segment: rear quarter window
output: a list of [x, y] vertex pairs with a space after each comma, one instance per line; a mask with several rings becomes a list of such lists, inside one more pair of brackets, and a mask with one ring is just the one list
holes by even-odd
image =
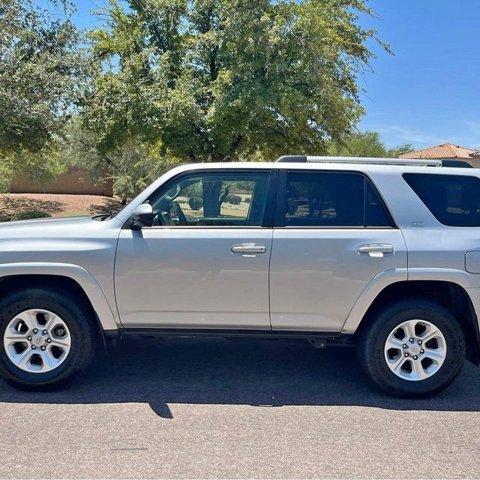
[[468, 227], [480, 227], [480, 179], [474, 176], [431, 174], [422, 174], [412, 173], [403, 175], [405, 180], [439, 222], [447, 226]]

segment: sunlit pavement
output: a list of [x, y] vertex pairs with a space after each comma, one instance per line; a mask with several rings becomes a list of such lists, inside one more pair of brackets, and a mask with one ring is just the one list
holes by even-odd
[[65, 390], [45, 393], [20, 392], [0, 383], [0, 478], [71, 478], [86, 477], [133, 478], [194, 478], [203, 477], [268, 478], [345, 477], [460, 478], [480, 476], [480, 369], [468, 364], [452, 388], [432, 399], [419, 401], [391, 399], [374, 389], [359, 369], [354, 350], [337, 348], [318, 350], [303, 342], [256, 340], [135, 340], [124, 341], [113, 353], [99, 357], [86, 374]]

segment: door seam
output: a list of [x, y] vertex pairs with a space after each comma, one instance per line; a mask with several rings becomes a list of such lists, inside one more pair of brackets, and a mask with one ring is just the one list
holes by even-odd
[[271, 244], [268, 263], [268, 278], [267, 276], [268, 282], [267, 280], [268, 288], [268, 312], [270, 328], [273, 332], [272, 320], [271, 311], [271, 262], [273, 253], [274, 243], [274, 233], [275, 229], [273, 228], [272, 227], [271, 240]]

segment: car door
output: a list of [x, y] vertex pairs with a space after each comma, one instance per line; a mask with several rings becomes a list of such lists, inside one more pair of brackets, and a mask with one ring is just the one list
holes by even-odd
[[179, 175], [155, 192], [148, 201], [152, 206], [155, 217], [153, 226], [137, 231], [125, 227], [119, 237], [115, 267], [115, 289], [120, 318], [123, 326], [133, 328], [171, 328], [270, 329], [268, 293], [268, 269], [273, 233], [272, 227], [273, 207], [267, 202], [271, 172], [267, 170], [226, 169], [222, 171], [201, 169]]
[[279, 186], [270, 273], [271, 321], [273, 330], [340, 331], [349, 313], [362, 291], [375, 276], [384, 271], [407, 266], [406, 246], [400, 230], [396, 228], [380, 196], [369, 179], [360, 172], [313, 170], [282, 171]]

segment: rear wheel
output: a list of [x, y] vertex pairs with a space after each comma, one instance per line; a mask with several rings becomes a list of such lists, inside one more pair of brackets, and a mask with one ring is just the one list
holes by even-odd
[[13, 293], [0, 301], [0, 333], [2, 340], [0, 347], [0, 372], [7, 382], [21, 388], [51, 388], [67, 381], [87, 366], [92, 357], [96, 340], [96, 335], [89, 318], [89, 313], [80, 300], [70, 293], [37, 288], [33, 288]]
[[371, 379], [383, 390], [392, 395], [404, 397], [426, 397], [439, 392], [451, 384], [461, 370], [465, 360], [465, 339], [460, 326], [450, 312], [440, 305], [426, 301], [407, 301], [394, 304], [376, 315], [360, 335], [358, 346], [360, 362]]

